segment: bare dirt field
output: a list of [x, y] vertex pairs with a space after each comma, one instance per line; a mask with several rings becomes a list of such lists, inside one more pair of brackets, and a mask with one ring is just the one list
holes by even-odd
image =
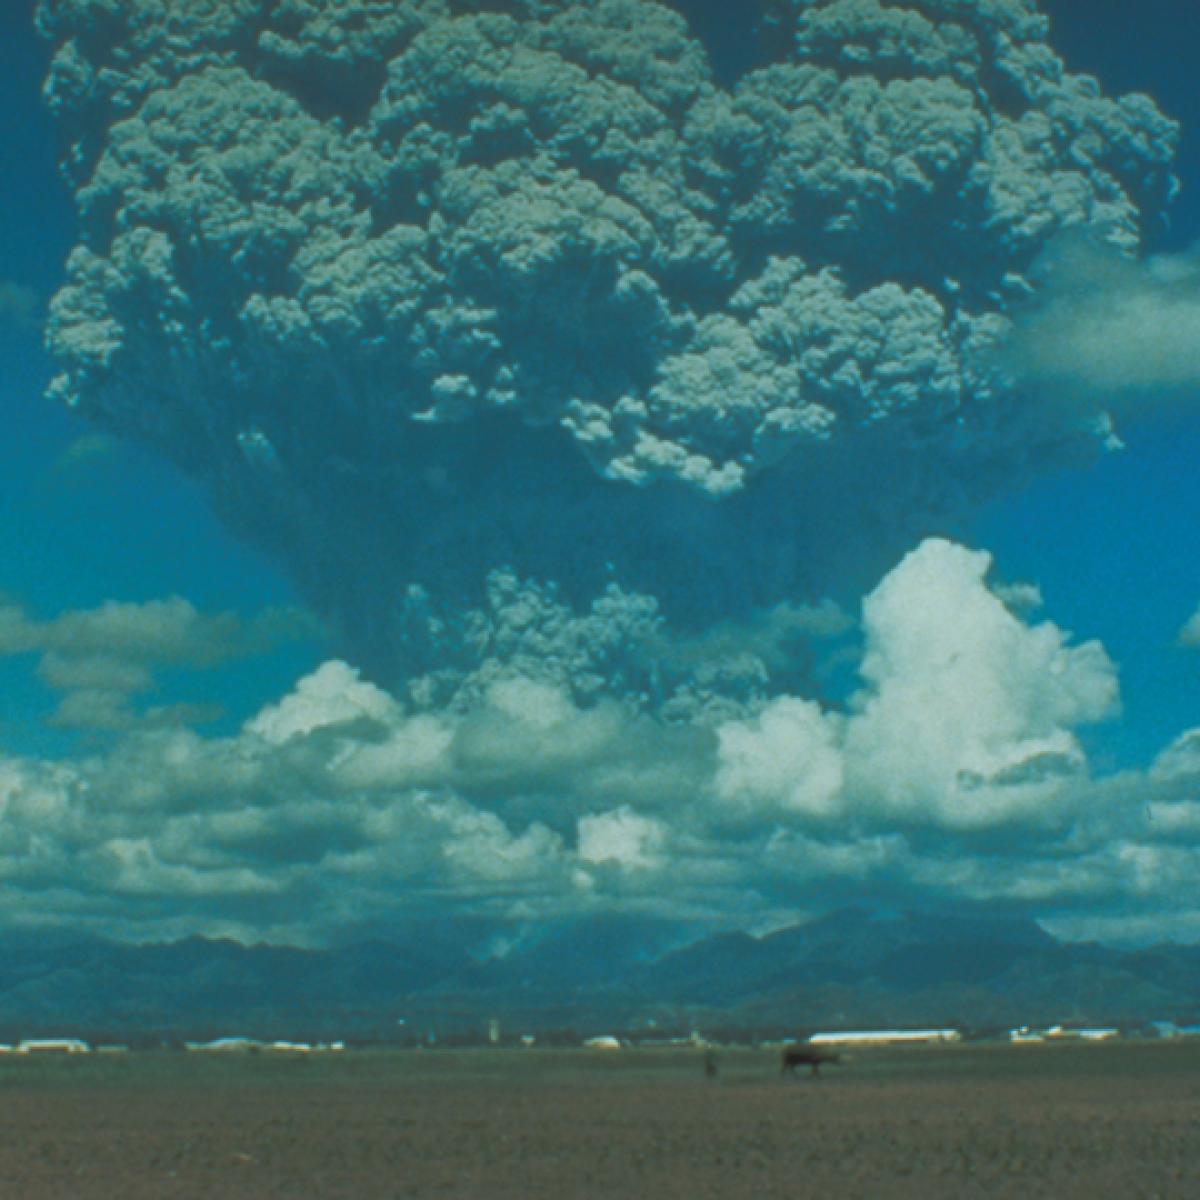
[[0, 1196], [7, 1200], [182, 1200], [447, 1198], [451, 1200], [659, 1200], [931, 1197], [1170, 1198], [1200, 1197], [1200, 1045], [1179, 1042], [858, 1051], [843, 1067], [824, 1067], [822, 1079], [779, 1077], [777, 1051], [722, 1050], [716, 1079], [706, 1078], [697, 1051], [426, 1051], [287, 1058], [269, 1055], [230, 1058], [166, 1053], [56, 1060], [10, 1059], [0, 1062]]

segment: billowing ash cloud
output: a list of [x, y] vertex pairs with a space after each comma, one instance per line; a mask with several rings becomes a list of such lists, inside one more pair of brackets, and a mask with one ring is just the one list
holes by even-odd
[[[62, 367], [51, 392], [107, 428], [151, 442], [209, 485], [228, 520], [276, 552], [322, 612], [337, 618], [355, 660], [389, 686], [419, 678], [445, 700], [497, 684], [477, 674], [479, 658], [537, 657], [538, 622], [596, 618], [572, 665], [524, 671], [545, 687], [569, 669], [574, 700], [712, 705], [721, 694], [785, 690], [764, 658], [718, 668], [736, 679], [682, 682], [620, 676], [621, 647], [655, 616], [694, 638], [719, 621], [763, 622], [778, 606], [864, 586], [937, 518], [1046, 464], [1096, 448], [1106, 436], [1101, 414], [1030, 403], [996, 351], [1032, 287], [1030, 267], [1055, 236], [1071, 230], [1129, 257], [1168, 198], [1175, 127], [1143, 96], [1112, 99], [1062, 67], [1031, 0], [783, 0], [768, 6], [759, 65], [725, 88], [682, 15], [653, 0], [349, 0], [335, 5], [314, 0], [43, 0], [37, 21], [57, 47], [46, 91], [70, 142], [65, 167], [75, 187], [82, 232], [49, 322], [50, 345]], [[595, 828], [591, 844], [633, 845], [641, 835], [630, 821]], [[762, 718], [757, 738], [808, 719], [799, 710]]]

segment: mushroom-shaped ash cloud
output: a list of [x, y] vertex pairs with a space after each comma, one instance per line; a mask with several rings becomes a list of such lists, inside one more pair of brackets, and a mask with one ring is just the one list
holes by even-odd
[[996, 350], [1031, 290], [1032, 263], [1066, 230], [1129, 256], [1169, 196], [1176, 127], [1145, 97], [1106, 98], [1093, 80], [1067, 73], [1031, 0], [779, 0], [766, 6], [760, 63], [726, 88], [682, 14], [655, 0], [232, 0], [43, 0], [37, 20], [56, 50], [46, 90], [70, 143], [64, 166], [77, 191], [81, 235], [50, 317], [49, 343], [61, 367], [51, 393], [109, 429], [150, 442], [208, 484], [229, 522], [278, 554], [320, 609], [339, 623], [357, 661], [386, 683], [429, 670], [443, 632], [485, 608], [498, 571], [550, 587], [582, 613], [612, 584], [658, 599], [664, 618], [694, 627], [868, 580], [935, 519], [1051, 463], [1095, 449], [1108, 436], [1101, 412], [1033, 404]]

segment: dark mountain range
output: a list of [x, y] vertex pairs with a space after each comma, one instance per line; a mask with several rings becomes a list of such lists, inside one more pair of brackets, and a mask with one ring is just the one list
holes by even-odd
[[611, 918], [565, 926], [535, 940], [493, 929], [482, 954], [476, 927], [468, 931], [447, 926], [320, 951], [195, 937], [169, 944], [131, 945], [92, 939], [48, 941], [15, 935], [0, 941], [0, 1038], [67, 1033], [148, 1041], [234, 1032], [264, 1037], [336, 1037], [383, 1041], [478, 1036], [492, 1017], [508, 1032], [690, 1029], [795, 1032], [817, 1027], [953, 1025], [977, 1034], [1023, 1023], [1075, 1022], [1138, 1025], [1161, 1018], [1192, 1022], [1200, 1015], [1200, 946], [1161, 945], [1134, 951], [1057, 941], [1033, 921], [973, 914], [871, 913], [854, 908], [760, 937], [730, 932], [679, 945], [680, 929]]

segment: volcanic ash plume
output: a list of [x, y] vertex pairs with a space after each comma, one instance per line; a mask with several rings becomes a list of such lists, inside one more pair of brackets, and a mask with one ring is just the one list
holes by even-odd
[[[756, 622], [775, 607], [866, 583], [934, 520], [1045, 465], [1094, 450], [1108, 434], [1101, 412], [1031, 404], [995, 352], [1031, 291], [1033, 261], [1064, 230], [1134, 258], [1142, 226], [1166, 204], [1176, 129], [1145, 96], [1106, 99], [1092, 79], [1066, 73], [1031, 0], [792, 0], [767, 6], [760, 64], [726, 88], [681, 14], [654, 0], [42, 0], [37, 22], [56, 48], [46, 93], [70, 141], [64, 167], [76, 190], [81, 234], [51, 316], [48, 339], [61, 368], [51, 393], [106, 428], [151, 443], [207, 484], [228, 521], [278, 555], [373, 676], [393, 686], [416, 679], [441, 704], [520, 657], [525, 678], [558, 670], [579, 700], [603, 691], [683, 702], [624, 651], [664, 645], [644, 631], [664, 619], [696, 636], [722, 619]], [[732, 694], [771, 668], [761, 656], [703, 687]]]

